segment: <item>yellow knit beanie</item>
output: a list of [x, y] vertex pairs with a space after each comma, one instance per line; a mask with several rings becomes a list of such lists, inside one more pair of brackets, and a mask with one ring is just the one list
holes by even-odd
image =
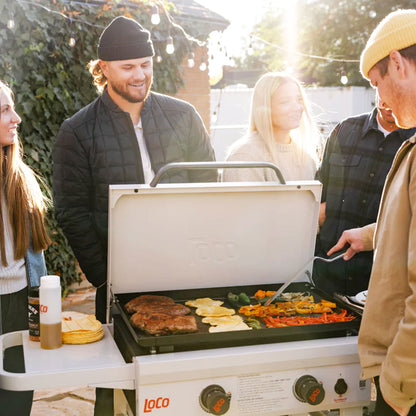
[[400, 50], [410, 46], [416, 43], [416, 10], [398, 10], [389, 14], [380, 22], [371, 35], [361, 55], [360, 64], [360, 69], [364, 78], [369, 79], [368, 73], [374, 65], [387, 56], [394, 50]]

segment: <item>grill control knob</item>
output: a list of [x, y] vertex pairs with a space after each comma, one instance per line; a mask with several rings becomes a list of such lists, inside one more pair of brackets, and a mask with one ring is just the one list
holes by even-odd
[[201, 407], [207, 412], [211, 414], [218, 415], [222, 415], [226, 413], [229, 409], [231, 397], [231, 394], [225, 392], [225, 391], [221, 386], [217, 385], [210, 385], [203, 390], [200, 395], [199, 399]]
[[340, 395], [345, 394], [348, 389], [348, 386], [346, 382], [343, 378], [339, 378], [336, 383], [334, 387], [335, 392]]
[[322, 384], [317, 381], [313, 376], [309, 375], [304, 375], [297, 380], [294, 385], [294, 394], [297, 399], [302, 402], [306, 402], [312, 405], [317, 405], [321, 403], [324, 399], [325, 395], [325, 391], [323, 388]]

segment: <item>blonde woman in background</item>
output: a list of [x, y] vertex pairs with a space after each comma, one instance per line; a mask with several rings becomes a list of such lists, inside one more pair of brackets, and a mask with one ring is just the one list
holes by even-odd
[[[226, 161], [264, 161], [274, 163], [280, 169], [286, 181], [314, 179], [318, 161], [318, 149], [320, 145], [319, 134], [308, 109], [306, 98], [300, 83], [293, 77], [284, 73], [267, 73], [260, 78], [255, 85], [252, 98], [248, 133], [232, 145], [227, 156]], [[241, 168], [237, 169], [223, 169], [223, 181], [274, 181], [278, 180], [275, 172], [269, 168]]]

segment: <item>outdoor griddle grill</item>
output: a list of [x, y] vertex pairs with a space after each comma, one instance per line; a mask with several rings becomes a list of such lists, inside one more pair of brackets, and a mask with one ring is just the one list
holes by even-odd
[[[66, 345], [56, 350], [41, 350], [39, 343], [29, 341], [26, 330], [1, 336], [2, 349], [23, 343], [27, 373], [15, 374], [0, 370], [0, 388], [12, 390], [36, 389], [80, 385], [90, 385], [130, 390], [124, 395], [118, 395], [117, 408], [130, 415], [166, 416], [218, 414], [249, 416], [304, 415], [314, 411], [336, 409], [344, 416], [361, 416], [370, 399], [370, 381], [360, 380], [360, 368], [357, 351], [357, 337], [360, 315], [337, 300], [338, 306], [357, 316], [353, 321], [295, 327], [209, 333], [208, 326], [198, 321], [199, 331], [195, 333], [159, 336], [150, 336], [132, 327], [123, 306], [129, 299], [144, 294], [159, 294], [169, 296], [180, 302], [201, 297], [225, 300], [228, 292], [245, 292], [251, 296], [259, 289], [274, 290], [297, 273], [313, 257], [322, 184], [316, 181], [298, 181], [285, 183], [226, 183], [135, 185], [113, 185], [109, 191], [109, 251], [108, 272], [113, 322], [106, 326], [104, 340], [90, 345]], [[312, 265], [311, 261], [299, 280], [291, 284], [286, 291], [310, 292], [318, 302], [321, 297], [330, 300], [309, 282]]]

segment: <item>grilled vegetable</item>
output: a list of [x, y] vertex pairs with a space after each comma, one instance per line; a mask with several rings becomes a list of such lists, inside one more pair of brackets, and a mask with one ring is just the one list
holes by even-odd
[[261, 304], [243, 306], [239, 308], [239, 313], [248, 316], [253, 316], [260, 317], [281, 315], [282, 316], [290, 316], [297, 313], [300, 314], [331, 313], [333, 308], [336, 308], [336, 304], [322, 299], [319, 303], [310, 302], [305, 300], [306, 301], [279, 302], [270, 304], [268, 307]]
[[261, 325], [259, 321], [256, 319], [252, 318], [248, 318], [246, 321], [246, 324], [250, 327], [254, 329], [261, 329]]
[[230, 304], [235, 307], [245, 306], [246, 305], [250, 305], [251, 302], [249, 297], [246, 293], [242, 292], [238, 295], [231, 292], [230, 291], [227, 295], [227, 299]]
[[329, 313], [331, 314], [324, 313], [319, 317], [304, 316], [282, 317], [279, 316], [275, 317], [268, 316], [263, 319], [267, 327], [270, 328], [292, 326], [308, 325], [315, 324], [321, 324], [339, 322], [344, 322], [353, 320], [355, 317], [351, 315], [347, 315], [347, 311], [342, 308], [341, 313]]
[[227, 299], [229, 303], [233, 306], [238, 307], [239, 305], [239, 296], [230, 292], [227, 295]]
[[245, 293], [243, 292], [238, 295], [238, 302], [242, 305], [249, 305], [251, 302], [249, 296]]
[[274, 291], [268, 291], [258, 290], [254, 295], [254, 297], [258, 300], [264, 299], [266, 297], [268, 298], [272, 296], [276, 292]]
[[[313, 302], [313, 298], [309, 292], [285, 292], [275, 299], [273, 303], [279, 302], [296, 301], [300, 301], [307, 300]], [[254, 298], [258, 300], [260, 304], [264, 304], [270, 297], [274, 295], [275, 291], [269, 291], [259, 290], [254, 294]]]
[[264, 305], [267, 301], [269, 298], [270, 297], [264, 297], [260, 299], [257, 299], [259, 304]]

